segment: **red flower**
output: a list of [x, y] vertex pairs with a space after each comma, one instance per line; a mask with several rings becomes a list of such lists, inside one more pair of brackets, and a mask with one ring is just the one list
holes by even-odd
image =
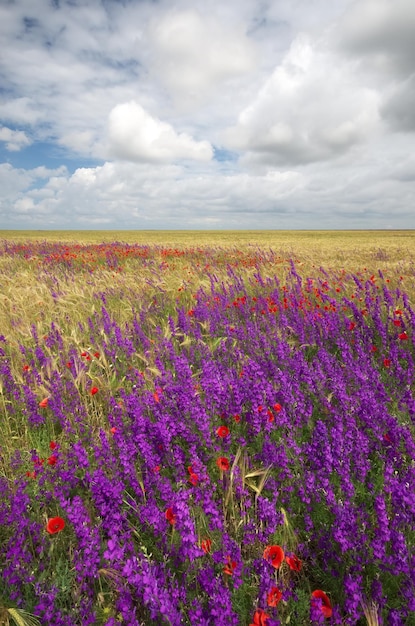
[[88, 352], [85, 351], [81, 353], [81, 357], [86, 357], [88, 356]]
[[44, 398], [40, 403], [39, 401], [39, 407], [44, 408], [46, 408], [48, 405], [48, 398]]
[[391, 364], [391, 360], [387, 358], [386, 357], [383, 361], [383, 365], [387, 368], [389, 368]]
[[55, 441], [50, 441], [49, 447], [52, 451], [56, 449], [58, 445]]
[[397, 319], [395, 319], [394, 321], [393, 319], [393, 324], [398, 327], [401, 326], [401, 320]]
[[281, 565], [284, 559], [284, 552], [281, 547], [277, 545], [272, 545], [274, 546], [269, 546], [265, 549], [263, 554], [263, 558], [270, 562], [274, 568], [278, 569]]
[[113, 435], [117, 432], [117, 428], [115, 427], [111, 427], [110, 429], [110, 433]]
[[241, 418], [239, 414], [236, 414], [232, 417], [234, 417], [234, 421], [237, 423], [239, 423], [241, 420]]
[[225, 457], [219, 457], [216, 461], [216, 462], [218, 466], [221, 471], [228, 471], [230, 466], [229, 463], [228, 459]]
[[56, 463], [58, 459], [57, 458], [55, 455], [50, 455], [52, 456], [48, 457], [47, 461], [49, 465], [54, 466]]
[[326, 618], [330, 618], [332, 615], [332, 607], [329, 599], [327, 595], [321, 590], [316, 590], [312, 592], [312, 603], [314, 599], [321, 600], [321, 604], [320, 608], [322, 613]]
[[55, 517], [50, 519], [49, 518], [46, 528], [47, 532], [51, 534], [55, 534], [58, 533], [64, 529], [65, 525], [65, 521], [60, 517]]
[[98, 393], [99, 389], [95, 386], [91, 388], [90, 393], [92, 395], [96, 395], [94, 394]]
[[201, 543], [201, 547], [204, 553], [206, 554], [210, 553], [211, 549], [211, 545], [212, 543], [211, 539], [207, 538], [208, 539], [204, 539]]
[[281, 411], [282, 407], [279, 403], [275, 403], [273, 407], [276, 412], [277, 412]]
[[300, 571], [302, 567], [302, 562], [297, 556], [293, 555], [292, 557], [286, 557], [285, 559], [287, 563], [291, 570], [296, 571]]
[[223, 571], [225, 574], [229, 575], [233, 575], [234, 572], [237, 566], [237, 562], [232, 560], [230, 556], [228, 556], [227, 559], [227, 564], [224, 566]]
[[406, 332], [403, 332], [398, 335], [398, 336], [400, 340], [407, 340], [408, 338], [408, 336]]
[[100, 353], [98, 352], [94, 352], [94, 357], [98, 359], [100, 357]]
[[191, 473], [189, 478], [189, 482], [193, 485], [196, 486], [198, 483], [199, 479], [197, 474], [193, 473]]
[[166, 510], [165, 514], [166, 520], [169, 521], [170, 524], [173, 525], [176, 523], [176, 517], [173, 511], [173, 509], [174, 508], [170, 507]]
[[270, 616], [262, 609], [257, 609], [254, 615], [253, 622], [248, 626], [267, 626], [267, 622]]
[[219, 437], [223, 438], [228, 436], [230, 432], [228, 427], [223, 425], [219, 427], [218, 427], [216, 431], [216, 433]]
[[377, 347], [373, 345], [371, 347], [371, 352], [375, 352], [377, 351]]
[[268, 606], [273, 607], [277, 607], [279, 603], [282, 598], [282, 593], [278, 587], [272, 587], [267, 596], [267, 602]]
[[153, 395], [154, 399], [158, 404], [160, 401], [159, 396], [157, 392], [154, 392]]
[[356, 324], [355, 322], [351, 322], [349, 326], [349, 330], [354, 330], [355, 326], [356, 328]]

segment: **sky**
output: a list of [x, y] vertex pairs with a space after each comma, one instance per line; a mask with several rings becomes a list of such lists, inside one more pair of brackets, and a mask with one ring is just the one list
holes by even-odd
[[196, 229], [415, 229], [415, 0], [147, 0], [0, 0], [0, 229]]

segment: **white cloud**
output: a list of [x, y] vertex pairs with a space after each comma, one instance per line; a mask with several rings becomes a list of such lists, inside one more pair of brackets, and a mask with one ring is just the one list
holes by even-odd
[[[11, 164], [0, 165], [0, 224], [27, 227], [213, 227], [349, 227], [415, 226], [413, 214], [415, 178], [413, 152], [414, 111], [415, 5], [413, 0], [292, 0], [228, 0], [166, 0], [136, 2], [109, 0], [61, 0], [56, 10], [49, 0], [16, 0], [5, 4], [0, 2], [1, 83], [0, 106], [1, 150]], [[24, 136], [33, 142], [30, 151], [16, 150], [25, 144]], [[53, 165], [67, 164], [70, 172]]]
[[23, 131], [19, 131], [13, 130], [4, 126], [0, 128], [0, 140], [6, 143], [7, 150], [15, 152], [19, 151], [23, 148], [31, 144], [32, 142]]
[[415, 3], [411, 0], [355, 0], [349, 6], [333, 32], [333, 38], [337, 40], [340, 47], [359, 56], [365, 64], [371, 65], [373, 69], [384, 74], [389, 74], [389, 78], [399, 75], [405, 75], [414, 71], [415, 48]]
[[221, 20], [212, 13], [208, 14], [190, 8], [185, 10], [172, 9], [156, 19], [149, 30], [148, 36], [152, 52], [150, 59], [150, 65], [175, 99], [182, 101], [182, 105], [203, 101], [211, 92], [216, 93], [224, 81], [250, 73], [256, 67], [256, 51], [253, 42], [249, 40], [244, 31], [244, 24], [238, 20], [234, 13], [232, 22]]
[[377, 120], [378, 96], [375, 92], [360, 85], [353, 76], [353, 67], [338, 58], [322, 44], [314, 43], [305, 33], [296, 37], [282, 63], [277, 66], [252, 103], [240, 113], [237, 124], [224, 133], [230, 147], [249, 151], [243, 162], [250, 163], [264, 163], [270, 166], [308, 163], [332, 158], [348, 150], [355, 144], [365, 139], [375, 127]]
[[183, 159], [190, 159], [200, 161], [207, 161], [211, 159], [213, 154], [211, 145], [206, 141], [196, 141], [186, 133], [177, 133], [170, 124], [153, 117], [136, 102], [132, 101], [115, 106], [109, 117], [109, 152], [121, 159], [142, 162], [152, 161], [157, 162], [166, 162]]

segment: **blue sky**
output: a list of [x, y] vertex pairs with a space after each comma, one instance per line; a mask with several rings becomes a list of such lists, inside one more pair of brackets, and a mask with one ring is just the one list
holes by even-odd
[[0, 229], [304, 229], [415, 228], [415, 2], [404, 0], [191, 0], [2, 0], [0, 8]]

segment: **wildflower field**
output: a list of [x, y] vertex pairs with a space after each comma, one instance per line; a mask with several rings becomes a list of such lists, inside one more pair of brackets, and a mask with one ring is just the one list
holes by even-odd
[[0, 624], [23, 626], [154, 625], [189, 626], [415, 625], [415, 238], [413, 233], [96, 233], [0, 233]]

